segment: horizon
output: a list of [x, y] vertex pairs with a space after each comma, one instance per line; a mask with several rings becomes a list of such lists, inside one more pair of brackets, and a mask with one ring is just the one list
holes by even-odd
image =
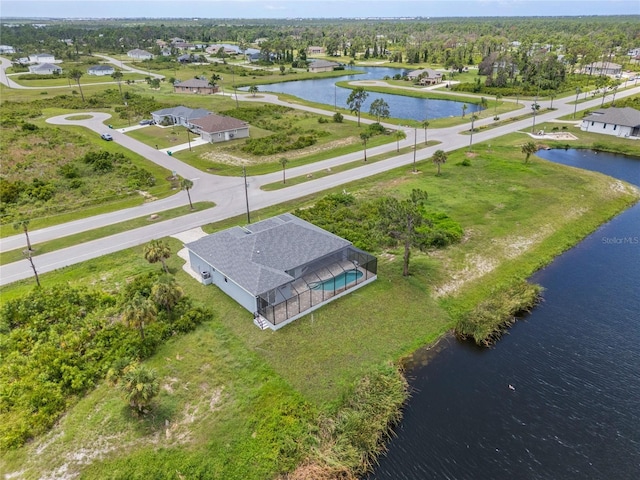
[[605, 2], [594, 0], [566, 0], [562, 2], [521, 0], [402, 0], [393, 2], [382, 0], [351, 0], [346, 2], [339, 0], [197, 0], [189, 3], [172, 0], [141, 0], [105, 2], [101, 0], [8, 0], [1, 3], [0, 20], [42, 19], [57, 20], [145, 19], [262, 19], [266, 20], [309, 19], [379, 19], [397, 20], [408, 19], [453, 18], [563, 17], [630, 16], [640, 15], [640, 3], [636, 0], [609, 0]]

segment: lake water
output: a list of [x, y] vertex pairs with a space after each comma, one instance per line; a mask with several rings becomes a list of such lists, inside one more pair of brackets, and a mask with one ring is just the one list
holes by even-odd
[[[347, 108], [347, 99], [352, 90], [335, 86], [336, 82], [343, 81], [366, 80], [379, 80], [387, 76], [392, 77], [398, 73], [402, 73], [406, 70], [383, 67], [358, 67], [358, 70], [345, 70], [345, 76], [330, 78], [324, 78], [278, 83], [258, 86], [259, 91], [290, 94], [308, 101], [346, 108]], [[462, 102], [444, 100], [422, 99], [396, 95], [369, 92], [369, 96], [362, 108], [362, 112], [368, 112], [371, 104], [375, 99], [382, 98], [390, 106], [390, 117], [418, 120], [418, 121], [462, 115]], [[468, 103], [465, 116], [482, 109], [477, 105]], [[357, 75], [356, 71], [365, 72]]]
[[[534, 275], [532, 280], [545, 286], [544, 302], [525, 318], [514, 325], [493, 349], [483, 349], [448, 338], [435, 348], [428, 363], [409, 372], [414, 392], [386, 456], [381, 457], [379, 468], [368, 478], [377, 480], [472, 479], [640, 479], [640, 204], [636, 204], [600, 228], [577, 246]], [[577, 150], [538, 151], [539, 156], [565, 164], [604, 172], [640, 186], [640, 160], [608, 154]]]

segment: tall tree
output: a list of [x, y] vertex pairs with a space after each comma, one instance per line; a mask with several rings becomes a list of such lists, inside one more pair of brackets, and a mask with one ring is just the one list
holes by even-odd
[[67, 73], [68, 77], [76, 82], [79, 88], [82, 100], [84, 102], [85, 100], [81, 86], [80, 80], [83, 75], [82, 71], [76, 68], [74, 68]]
[[440, 175], [441, 167], [442, 164], [446, 163], [447, 157], [447, 153], [442, 150], [437, 150], [432, 157], [433, 164], [434, 163], [437, 167], [437, 173], [438, 177]]
[[521, 146], [521, 150], [522, 152], [525, 156], [525, 163], [528, 163], [531, 154], [532, 155], [533, 154], [537, 151], [537, 147], [534, 142], [530, 141]]
[[286, 184], [286, 174], [285, 172], [286, 166], [289, 160], [287, 158], [283, 157], [281, 159], [280, 157], [279, 163], [281, 164], [283, 173], [283, 184]]
[[153, 285], [151, 289], [151, 297], [156, 304], [164, 309], [168, 312], [171, 312], [176, 305], [184, 295], [184, 292], [173, 277], [166, 275], [159, 278]]
[[27, 248], [28, 252], [33, 250], [31, 244], [28, 229], [30, 222], [30, 220], [26, 219], [22, 219], [13, 223], [13, 228], [16, 230], [22, 229], [25, 235], [27, 244]]
[[357, 114], [358, 122], [358, 126], [360, 126], [361, 109], [364, 102], [368, 96], [368, 94], [363, 87], [358, 87], [352, 91], [347, 99], [347, 104], [351, 112], [352, 113]]
[[468, 105], [465, 103], [464, 102], [461, 108], [462, 108], [462, 118], [464, 118], [467, 108], [468, 110]]
[[186, 190], [191, 210], [194, 208], [192, 202], [190, 195], [190, 189], [194, 186], [193, 182], [189, 179], [185, 178], [183, 178], [180, 185], [182, 190]]
[[423, 249], [427, 245], [429, 228], [432, 224], [424, 217], [423, 210], [428, 195], [425, 191], [414, 189], [408, 199], [402, 200], [390, 197], [384, 199], [380, 209], [380, 220], [377, 226], [394, 241], [404, 246], [403, 267], [403, 276], [409, 276], [409, 264], [411, 247]]
[[382, 98], [378, 98], [372, 102], [369, 112], [371, 115], [376, 117], [376, 121], [379, 123], [381, 118], [385, 119], [390, 116], [390, 112], [389, 105]]
[[255, 85], [251, 85], [248, 90], [248, 92], [252, 94], [253, 97], [255, 97], [255, 96], [258, 91], [258, 87]]
[[155, 239], [145, 246], [144, 251], [144, 258], [150, 263], [154, 263], [161, 262], [165, 273], [169, 273], [165, 260], [169, 258], [171, 254], [171, 251], [167, 244], [160, 240], [155, 240]]
[[143, 296], [139, 293], [138, 292], [124, 307], [122, 314], [122, 320], [130, 327], [139, 329], [142, 341], [145, 339], [145, 334], [144, 330], [145, 326], [153, 323], [156, 319], [157, 313], [155, 305], [150, 299]]
[[399, 142], [407, 137], [406, 133], [402, 130], [396, 130], [394, 134], [397, 144], [397, 152], [399, 152]]
[[121, 97], [122, 97], [122, 93], [121, 82], [123, 77], [123, 73], [119, 70], [115, 70], [111, 75], [111, 76], [117, 83]]
[[217, 86], [217, 82], [218, 82], [223, 78], [219, 75], [214, 73], [215, 74], [212, 74], [209, 80], [209, 84], [213, 87], [215, 88]]
[[422, 122], [422, 125], [424, 129], [425, 139], [425, 146], [428, 142], [427, 135], [427, 129], [430, 123], [428, 123], [430, 122], [426, 120]]
[[360, 137], [363, 143], [364, 147], [364, 162], [367, 162], [367, 149], [366, 151], [367, 146], [367, 142], [371, 135], [367, 132], [362, 132], [360, 135]]

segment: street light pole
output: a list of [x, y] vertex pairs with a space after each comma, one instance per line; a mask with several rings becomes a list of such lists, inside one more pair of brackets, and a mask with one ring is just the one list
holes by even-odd
[[243, 174], [245, 193], [246, 204], [247, 216], [247, 224], [250, 224], [250, 213], [249, 206], [248, 191], [248, 187], [246, 175], [246, 167], [243, 166]]
[[577, 108], [578, 97], [581, 92], [581, 90], [578, 86], [576, 89], [576, 97], [574, 106], [573, 119], [575, 119], [576, 112]]
[[418, 128], [414, 127], [414, 140], [413, 159], [413, 172], [416, 173], [416, 160], [417, 140], [417, 129]]
[[469, 152], [473, 151], [472, 150], [472, 144], [474, 129], [474, 124], [476, 117], [473, 113], [472, 115], [471, 120], [471, 130], [470, 137]]
[[192, 151], [190, 137], [189, 132], [189, 128], [187, 125], [186, 129], [188, 140], [189, 147], [189, 151]]

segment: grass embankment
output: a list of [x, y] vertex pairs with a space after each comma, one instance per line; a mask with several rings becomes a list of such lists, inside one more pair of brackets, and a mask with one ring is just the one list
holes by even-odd
[[[278, 331], [260, 331], [251, 323], [251, 315], [215, 288], [202, 286], [180, 270], [183, 261], [174, 255], [168, 261], [187, 295], [214, 308], [217, 316], [190, 334], [170, 341], [147, 363], [158, 370], [162, 389], [151, 414], [143, 419], [131, 418], [117, 393], [103, 384], [74, 407], [49, 434], [16, 451], [2, 453], [1, 469], [6, 473], [22, 470], [24, 478], [39, 478], [59, 472], [84, 472], [86, 478], [164, 477], [174, 475], [227, 479], [272, 478], [301, 464], [298, 478], [321, 478], [322, 472], [354, 469], [350, 459], [366, 460], [378, 448], [382, 427], [397, 418], [399, 399], [404, 399], [406, 386], [388, 366], [435, 340], [499, 291], [507, 291], [639, 198], [638, 191], [602, 175], [570, 168], [533, 158], [527, 166], [520, 150], [524, 135], [514, 134], [475, 145], [470, 167], [460, 165], [468, 152], [451, 152], [439, 178], [430, 162], [419, 162], [420, 175], [412, 174], [410, 165], [341, 187], [363, 198], [386, 194], [407, 195], [414, 187], [428, 191], [430, 208], [445, 212], [465, 228], [464, 241], [444, 250], [412, 254], [409, 277], [402, 277], [401, 249], [379, 255], [378, 281], [328, 305]], [[43, 283], [96, 284], [115, 291], [126, 279], [153, 268], [142, 259], [142, 248], [135, 248], [41, 276]], [[314, 202], [316, 196], [253, 213], [256, 220]], [[0, 288], [4, 299], [31, 287], [31, 280]], [[357, 392], [360, 385], [372, 385], [383, 394], [369, 402], [359, 400], [376, 396]], [[244, 222], [241, 217], [206, 227], [208, 231]], [[181, 245], [177, 240], [169, 239], [174, 252]]]
[[[193, 211], [187, 206], [175, 208], [157, 213], [154, 217], [148, 216], [138, 218], [91, 230], [45, 242], [32, 244], [34, 260], [39, 255], [116, 234], [135, 229], [141, 227], [186, 215], [207, 209], [215, 206], [214, 202], [197, 202], [193, 204]], [[17, 261], [24, 260], [23, 249], [18, 249], [0, 253], [0, 266]], [[19, 232], [14, 230], [14, 234], [19, 234]]]

